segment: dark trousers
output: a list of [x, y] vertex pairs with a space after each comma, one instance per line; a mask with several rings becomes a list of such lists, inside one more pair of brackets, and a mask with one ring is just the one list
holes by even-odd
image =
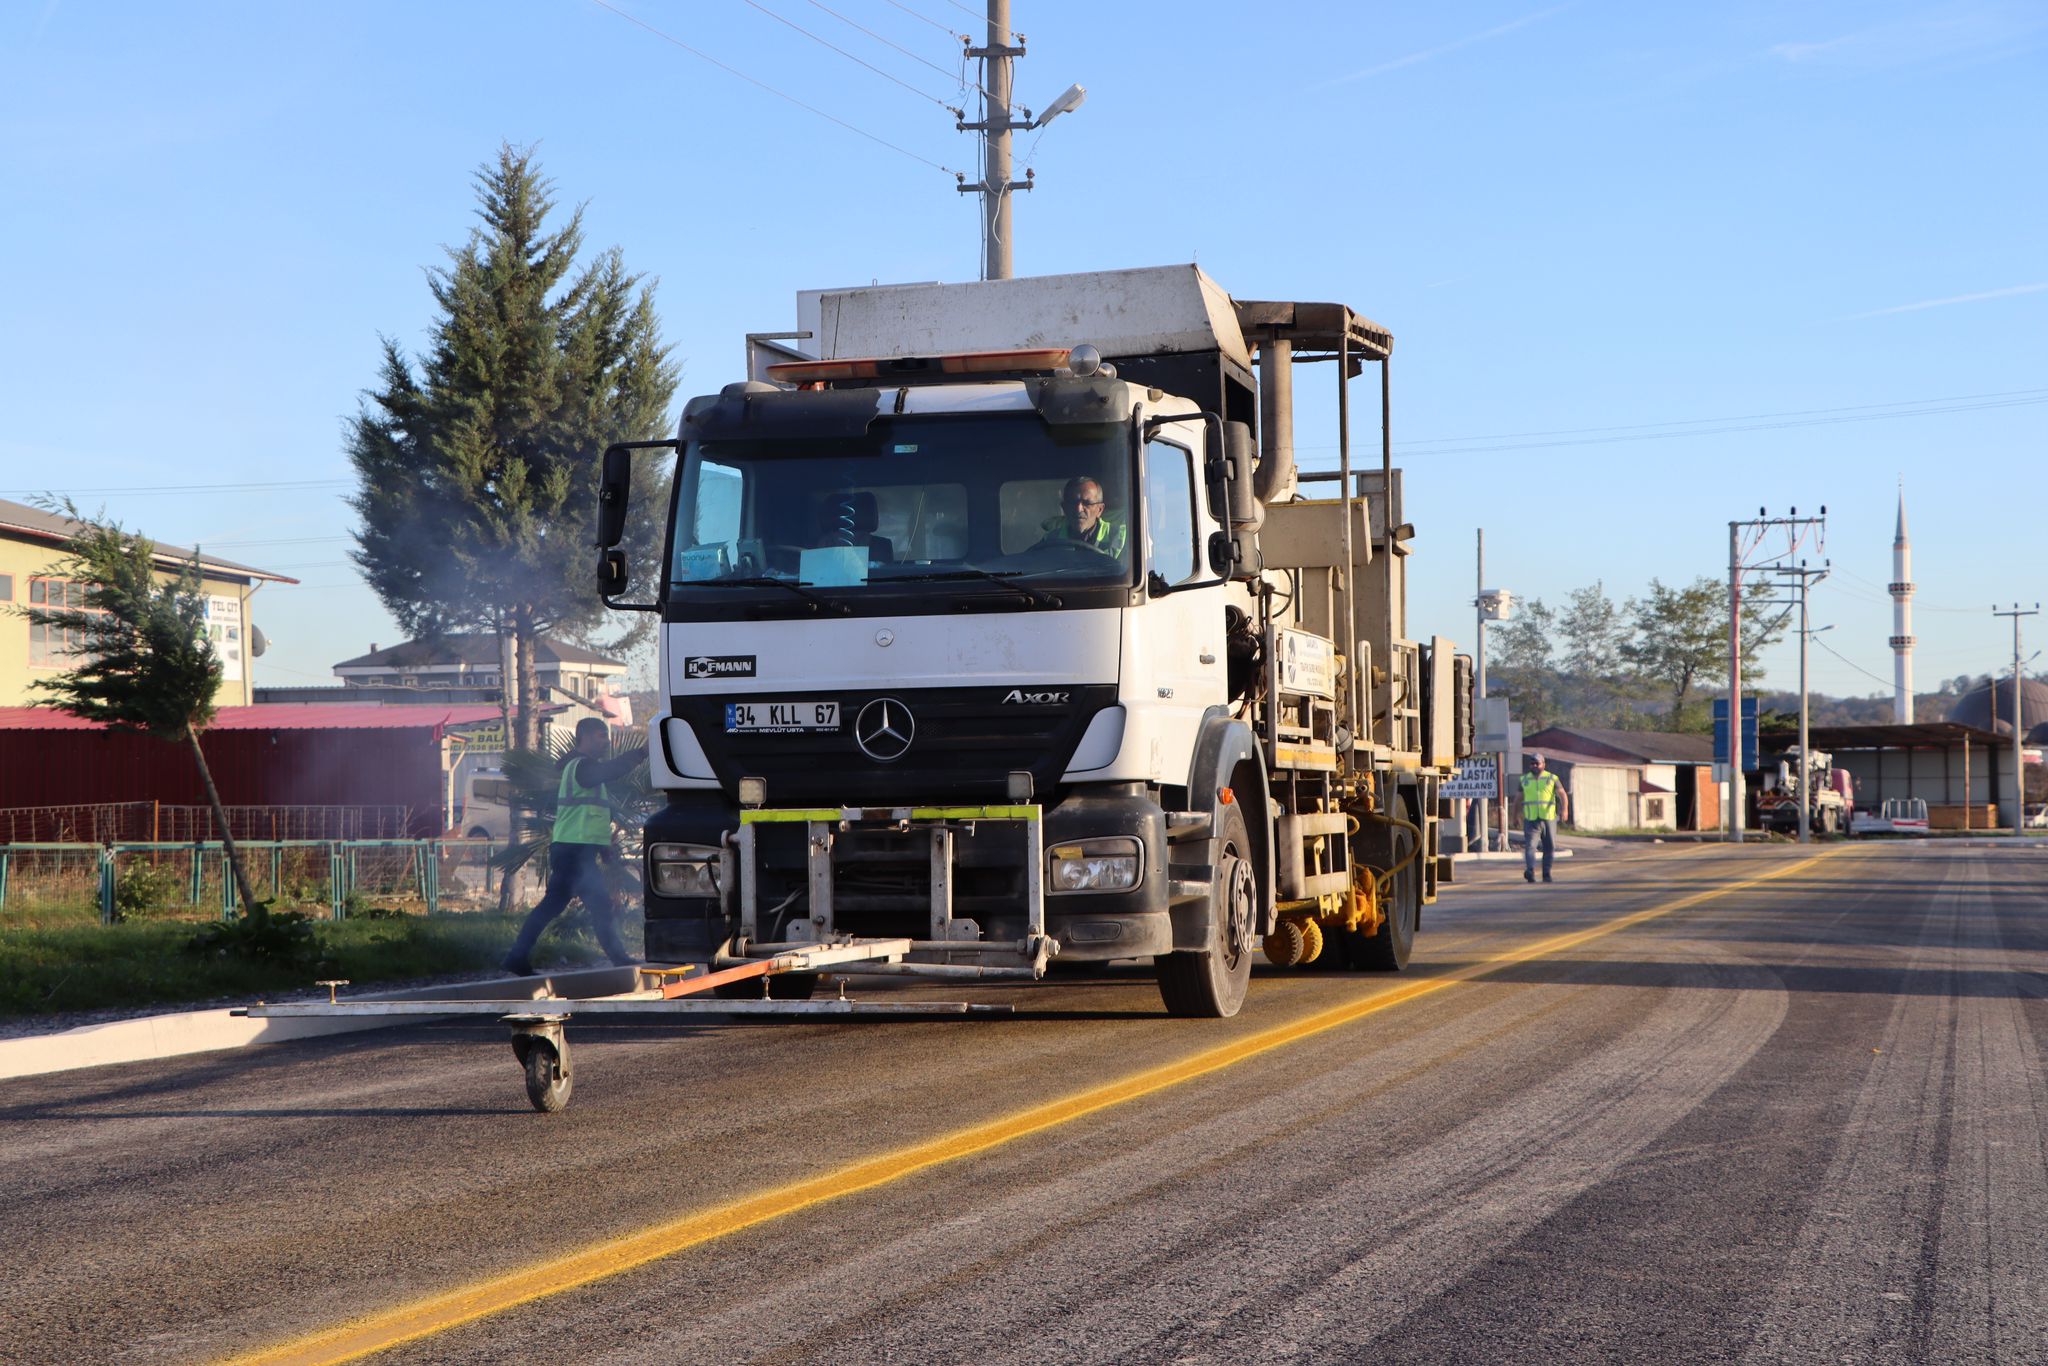
[[1525, 871], [1533, 873], [1535, 869], [1536, 849], [1540, 841], [1542, 851], [1542, 874], [1546, 879], [1550, 877], [1554, 852], [1556, 825], [1556, 819], [1536, 820], [1525, 819], [1523, 825], [1525, 861]]
[[509, 956], [513, 961], [526, 962], [544, 929], [566, 910], [571, 898], [580, 898], [590, 913], [597, 936], [609, 958], [617, 965], [633, 961], [620, 936], [608, 881], [601, 860], [604, 846], [556, 842], [550, 846], [549, 875], [545, 895], [524, 922]]

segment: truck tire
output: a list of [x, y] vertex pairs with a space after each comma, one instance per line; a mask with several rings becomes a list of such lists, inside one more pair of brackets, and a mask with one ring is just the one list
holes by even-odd
[[1230, 1018], [1238, 1013], [1248, 988], [1258, 912], [1258, 893], [1245, 821], [1236, 804], [1224, 805], [1218, 833], [1215, 878], [1211, 895], [1211, 941], [1208, 950], [1168, 953], [1155, 957], [1156, 978], [1168, 1015], [1183, 1018]]
[[[1421, 895], [1421, 869], [1419, 861], [1411, 861], [1391, 878], [1389, 889], [1390, 903], [1375, 935], [1355, 937], [1356, 965], [1370, 971], [1400, 971], [1406, 967], [1411, 958], [1416, 927], [1419, 920]], [[1394, 844], [1404, 858], [1415, 841], [1412, 836], [1404, 830], [1398, 832]]]

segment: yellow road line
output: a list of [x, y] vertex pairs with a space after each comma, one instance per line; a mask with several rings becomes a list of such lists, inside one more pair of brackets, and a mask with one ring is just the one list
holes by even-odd
[[1748, 878], [1720, 885], [1601, 923], [1475, 961], [1438, 976], [1414, 981], [1106, 1084], [741, 1199], [518, 1270], [492, 1277], [235, 1359], [231, 1366], [278, 1366], [349, 1361], [616, 1275], [753, 1226], [899, 1180], [1188, 1082], [1410, 1001], [1533, 959], [1547, 956], [1756, 885], [1798, 873], [1841, 851], [1831, 851]]

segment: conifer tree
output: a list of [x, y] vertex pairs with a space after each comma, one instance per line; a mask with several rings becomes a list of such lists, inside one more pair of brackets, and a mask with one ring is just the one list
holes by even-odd
[[51, 573], [82, 588], [82, 603], [20, 609], [31, 623], [64, 632], [75, 643], [73, 668], [30, 684], [38, 703], [89, 720], [188, 746], [201, 779], [246, 916], [260, 922], [268, 918], [267, 906], [254, 896], [200, 742], [200, 733], [212, 720], [224, 668], [208, 637], [197, 554], [172, 577], [160, 577], [154, 544], [113, 524], [86, 518], [69, 502], [51, 505], [78, 525], [67, 555]]
[[[589, 641], [607, 616], [593, 585], [597, 463], [608, 443], [664, 436], [679, 375], [655, 316], [652, 285], [628, 272], [616, 247], [580, 265], [582, 209], [550, 227], [554, 201], [530, 151], [507, 146], [476, 173], [480, 225], [428, 279], [436, 310], [428, 348], [416, 360], [384, 337], [380, 380], [348, 427], [347, 451], [362, 481], [350, 504], [361, 517], [353, 559], [404, 630], [423, 639], [458, 630], [495, 631], [513, 642], [514, 745], [529, 750], [535, 741], [535, 643], [545, 634]], [[651, 528], [666, 504], [655, 462], [642, 462], [630, 535], [637, 544], [659, 544]], [[646, 631], [645, 617], [604, 648], [626, 649]]]

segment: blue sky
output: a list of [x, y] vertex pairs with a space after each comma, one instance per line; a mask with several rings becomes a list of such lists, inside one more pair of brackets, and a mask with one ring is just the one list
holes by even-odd
[[[1196, 260], [1234, 294], [1346, 301], [1395, 332], [1395, 433], [1416, 540], [1411, 624], [1470, 642], [1474, 529], [1486, 528], [1490, 581], [1552, 602], [1598, 578], [1616, 595], [1724, 570], [1730, 518], [1827, 505], [1833, 577], [1816, 590], [1815, 687], [1837, 693], [1889, 692], [1889, 547], [1898, 479], [1906, 482], [1916, 559], [1919, 684], [2008, 662], [2011, 628], [1989, 606], [2048, 596], [2038, 473], [2048, 449], [2048, 3], [2006, 3], [1112, 4], [1015, 0], [1019, 102], [1039, 107], [1072, 81], [1088, 86], [1085, 108], [1019, 143], [1039, 178], [1016, 212], [1019, 275]], [[587, 202], [587, 235], [651, 276], [691, 394], [737, 377], [743, 332], [790, 327], [798, 288], [975, 276], [976, 214], [945, 168], [972, 169], [976, 150], [940, 105], [959, 101], [959, 32], [980, 32], [955, 0], [613, 0], [615, 8], [882, 141], [865, 138], [711, 64], [590, 0], [331, 5], [0, 2], [0, 242], [14, 268], [0, 334], [0, 497], [54, 489], [157, 535], [298, 576], [304, 587], [263, 589], [255, 617], [274, 641], [259, 682], [309, 682], [396, 630], [348, 565], [342, 424], [374, 377], [380, 332], [416, 349], [430, 313], [422, 272], [469, 231], [472, 171], [503, 141], [535, 145], [564, 203]], [[1303, 413], [1304, 460], [1334, 460], [1330, 424]], [[918, 88], [909, 91], [806, 36], [793, 23]], [[1773, 684], [1793, 682], [1789, 646], [1770, 660]]]

